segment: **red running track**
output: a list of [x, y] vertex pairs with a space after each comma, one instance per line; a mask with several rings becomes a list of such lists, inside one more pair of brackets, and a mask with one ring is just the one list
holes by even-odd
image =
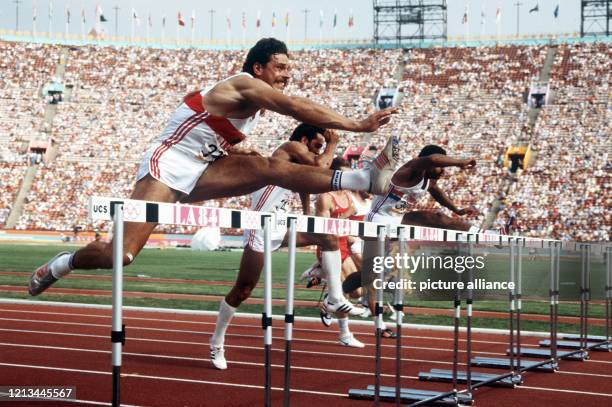
[[[229, 369], [221, 372], [212, 368], [208, 359], [208, 340], [214, 328], [214, 316], [191, 315], [172, 312], [124, 311], [127, 339], [124, 349], [122, 375], [122, 404], [143, 406], [263, 406], [263, 338], [259, 319], [236, 317], [228, 331], [226, 349]], [[0, 385], [76, 386], [79, 405], [111, 405], [110, 309], [78, 308], [44, 304], [0, 303]], [[363, 388], [373, 383], [374, 357], [374, 340], [371, 326], [353, 325], [352, 331], [367, 345], [365, 349], [346, 348], [337, 344], [336, 326], [326, 329], [318, 323], [295, 321], [291, 400], [293, 406], [331, 405], [335, 407], [369, 405], [373, 403], [347, 399], [348, 388]], [[591, 352], [591, 360], [583, 362], [560, 361], [561, 371], [554, 373], [526, 373], [523, 385], [514, 389], [486, 388], [475, 391], [475, 406], [599, 406], [612, 404], [612, 353]], [[434, 368], [451, 369], [452, 332], [405, 329], [402, 353], [402, 387], [444, 391], [450, 389], [450, 384], [421, 382], [415, 379], [418, 372]], [[272, 356], [273, 405], [282, 405], [284, 347], [282, 322], [274, 320], [274, 340]], [[474, 334], [474, 356], [504, 357], [508, 337], [503, 335]], [[395, 342], [385, 339], [382, 351], [383, 385], [394, 386]], [[536, 347], [540, 338], [524, 337], [523, 344]], [[35, 404], [43, 406], [73, 406], [73, 403], [46, 402]], [[24, 401], [1, 405], [25, 406]], [[478, 371], [502, 373], [494, 370], [474, 368]], [[465, 363], [465, 352], [460, 359]]]

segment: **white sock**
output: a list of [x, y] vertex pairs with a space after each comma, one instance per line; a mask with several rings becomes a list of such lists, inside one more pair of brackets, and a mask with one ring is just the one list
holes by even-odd
[[223, 346], [225, 339], [225, 334], [227, 329], [236, 310], [237, 309], [231, 306], [223, 299], [220, 304], [219, 311], [217, 319], [214, 333], [210, 341], [210, 345], [218, 347]]
[[362, 170], [346, 171], [336, 171], [333, 176], [332, 181], [332, 190], [337, 190], [367, 191], [370, 187], [370, 174], [369, 170], [363, 169]]
[[59, 279], [70, 273], [72, 270], [71, 265], [71, 261], [73, 254], [65, 255], [61, 256], [55, 260], [50, 264], [51, 273], [55, 279]]
[[346, 337], [350, 335], [351, 333], [349, 329], [349, 321], [348, 317], [343, 317], [345, 318], [339, 318], [337, 319], [339, 327], [340, 333], [340, 337]]
[[327, 277], [327, 284], [329, 299], [333, 304], [344, 299], [342, 288], [341, 275], [341, 267], [342, 267], [340, 250], [333, 251], [321, 251], [321, 265], [323, 271]]

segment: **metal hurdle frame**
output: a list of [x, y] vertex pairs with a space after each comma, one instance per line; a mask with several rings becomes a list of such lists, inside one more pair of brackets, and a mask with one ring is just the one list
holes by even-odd
[[[398, 225], [385, 225], [379, 223], [326, 218], [303, 215], [291, 215], [222, 208], [213, 208], [175, 203], [164, 203], [95, 196], [89, 199], [89, 216], [94, 221], [112, 221], [114, 233], [113, 246], [113, 297], [111, 341], [112, 345], [112, 406], [119, 406], [122, 359], [122, 350], [126, 337], [122, 319], [123, 295], [123, 260], [124, 222], [147, 222], [164, 224], [205, 227], [209, 226], [216, 227], [263, 230], [265, 251], [264, 311], [262, 315], [266, 360], [265, 395], [268, 406], [271, 402], [270, 363], [269, 356], [272, 344], [271, 269], [270, 233], [272, 228], [289, 223], [290, 240], [297, 232], [316, 233], [378, 238], [383, 250], [386, 237], [399, 238], [405, 248], [405, 230], [410, 229], [410, 240], [434, 242], [457, 242], [466, 232], [433, 228]], [[553, 345], [552, 359], [524, 367], [518, 366], [520, 372], [548, 365], [556, 366], [557, 325], [560, 251], [563, 245], [560, 241], [551, 241], [551, 294], [552, 324], [551, 341]], [[289, 403], [293, 309], [293, 299], [295, 248], [295, 238], [289, 245], [290, 255], [286, 314], [285, 319], [285, 406]], [[455, 383], [453, 391], [444, 393], [399, 388], [401, 402], [416, 400], [418, 405], [434, 402], [455, 405], [465, 400], [466, 390], [458, 392]], [[612, 336], [612, 248], [606, 245], [606, 336], [609, 342]], [[379, 392], [379, 400], [397, 402], [398, 388], [380, 386], [380, 338], [377, 334], [379, 364], [377, 369], [378, 389], [368, 389], [372, 396]], [[512, 269], [514, 273], [514, 256], [516, 256], [519, 287], [521, 278], [521, 248], [514, 242], [516, 249], [512, 249], [511, 239], [520, 240], [524, 246], [526, 239], [541, 242], [543, 247], [546, 240], [538, 239], [511, 238], [507, 241], [513, 251]], [[517, 333], [520, 337], [521, 288], [510, 298], [517, 316]], [[395, 348], [401, 353], [401, 327], [403, 323], [403, 297], [396, 298], [400, 334]], [[590, 274], [590, 244], [582, 261], [586, 282]], [[382, 301], [377, 301], [377, 331], [382, 330]], [[585, 304], [584, 327], [581, 331], [584, 341], [588, 332], [588, 304]], [[471, 332], [471, 302], [468, 294], [468, 325]], [[396, 368], [396, 384], [400, 384], [401, 370], [399, 362]], [[487, 383], [481, 382], [475, 384], [468, 382], [468, 391]], [[491, 237], [476, 234], [476, 244], [480, 236], [483, 241], [491, 241]], [[586, 294], [591, 286], [589, 281], [584, 287]], [[500, 244], [504, 243], [501, 236], [496, 236]], [[453, 380], [457, 381], [456, 367]], [[401, 354], [395, 360], [401, 362]], [[368, 398], [362, 395], [354, 398]], [[584, 295], [585, 302], [589, 296]]]
[[122, 360], [122, 347], [125, 343], [125, 327], [122, 322], [123, 292], [123, 250], [124, 220], [123, 203], [111, 203], [110, 207], [113, 220], [113, 266], [112, 289], [112, 329], [111, 333], [112, 351], [112, 406], [116, 407], [120, 406], [120, 380]]
[[606, 284], [605, 288], [606, 294], [606, 304], [605, 308], [606, 322], [606, 339], [608, 343], [608, 350], [612, 342], [612, 300], [612, 247], [606, 247], [605, 251], [606, 255]]
[[264, 331], [264, 368], [265, 372], [264, 395], [264, 403], [266, 407], [271, 407], [271, 359], [272, 335], [272, 297], [271, 293], [272, 289], [271, 280], [272, 282], [271, 238], [270, 234], [271, 230], [271, 216], [266, 215], [262, 218], [264, 235], [264, 301], [262, 317], [262, 328]]
[[294, 217], [287, 218], [288, 224], [288, 264], [287, 287], [286, 301], [285, 320], [285, 365], [284, 388], [284, 399], [283, 403], [285, 407], [290, 406], [290, 382], [291, 354], [292, 334], [294, 319], [294, 295], [295, 273], [296, 247], [296, 241], [297, 237], [296, 226], [297, 219]]

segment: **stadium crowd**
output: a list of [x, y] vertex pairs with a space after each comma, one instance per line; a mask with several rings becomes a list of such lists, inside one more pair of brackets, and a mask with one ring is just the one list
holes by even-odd
[[[341, 134], [340, 154], [350, 145], [380, 147], [389, 134], [400, 135], [404, 160], [414, 157], [425, 144], [441, 144], [451, 155], [477, 157], [478, 169], [472, 173], [452, 171], [441, 184], [459, 206], [474, 205], [484, 212], [498, 196], [506, 173], [501, 164], [507, 147], [529, 138], [527, 107], [523, 102], [523, 93], [542, 68], [549, 47], [508, 45], [493, 47], [413, 49], [409, 50], [325, 50], [292, 52], [292, 80], [285, 92], [321, 102], [348, 116], [361, 117], [374, 109], [373, 96], [381, 86], [398, 86], [402, 96], [400, 114], [376, 135]], [[89, 46], [68, 48], [64, 84], [72, 90], [70, 98], [58, 104], [50, 133], [59, 146], [57, 160], [39, 169], [16, 228], [25, 229], [71, 230], [76, 222], [89, 229], [99, 225], [86, 224], [86, 199], [90, 194], [127, 196], [134, 182], [135, 169], [151, 139], [157, 136], [183, 95], [241, 70], [244, 51], [164, 50], [146, 48]], [[521, 232], [530, 235], [588, 240], [606, 238], [611, 219], [604, 199], [610, 189], [607, 118], [610, 48], [606, 43], [559, 45], [551, 80], [556, 104], [542, 109], [531, 144], [537, 155], [534, 166], [523, 172], [506, 202], [519, 201]], [[37, 95], [52, 75], [60, 54], [60, 47], [0, 42], [1, 67], [23, 66], [23, 70], [5, 69], [10, 74], [0, 80], [0, 88], [11, 102], [0, 108], [0, 137], [7, 137], [10, 153], [19, 157], [18, 147], [41, 127], [45, 103]], [[284, 141], [297, 123], [292, 119], [267, 111], [244, 145], [268, 154]], [[206, 203], [236, 208], [248, 207], [249, 196]], [[3, 196], [0, 211], [7, 212], [12, 198]], [[161, 228], [165, 232], [193, 232], [191, 228]], [[433, 207], [432, 199], [419, 202], [419, 208]], [[9, 177], [1, 166], [3, 186]], [[296, 199], [291, 205], [297, 212], [300, 203]]]

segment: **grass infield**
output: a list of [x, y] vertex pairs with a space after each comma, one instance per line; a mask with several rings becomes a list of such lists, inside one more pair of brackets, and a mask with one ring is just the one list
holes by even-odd
[[[241, 252], [196, 252], [186, 249], [144, 249], [132, 264], [124, 269], [124, 276], [133, 278], [124, 280], [124, 290], [151, 293], [207, 295], [225, 296], [237, 275]], [[0, 244], [0, 285], [24, 287], [23, 293], [0, 289], [0, 296], [5, 298], [32, 299], [26, 292], [28, 274], [62, 250], [74, 250], [74, 246], [11, 244]], [[218, 302], [187, 299], [125, 298], [124, 305], [197, 310], [218, 310]], [[111, 279], [78, 278], [85, 275], [111, 276], [112, 270], [77, 270], [68, 277], [57, 282], [53, 287], [77, 289], [111, 290]], [[423, 310], [413, 313], [409, 308], [453, 308], [450, 301], [407, 301], [407, 315], [406, 322], [445, 325], [452, 325], [454, 318], [444, 315], [432, 315]], [[321, 289], [307, 289], [297, 280], [303, 271], [315, 261], [314, 254], [297, 252], [295, 300], [318, 301]], [[50, 291], [34, 299], [42, 301], [56, 301], [107, 304], [111, 303], [110, 296], [61, 295]], [[273, 254], [273, 284], [286, 284], [287, 253], [279, 252]], [[473, 317], [474, 327], [505, 329], [509, 326], [506, 315], [498, 317]], [[481, 300], [474, 303], [474, 310], [505, 312], [509, 309], [507, 301]], [[548, 315], [550, 305], [545, 301], [523, 301], [523, 313]], [[580, 305], [575, 303], [560, 303], [560, 316], [579, 316]], [[548, 331], [548, 323], [523, 319], [521, 327], [526, 330]], [[318, 316], [319, 312], [315, 307], [296, 306], [295, 313], [299, 316]], [[589, 307], [589, 317], [604, 318], [604, 305], [591, 303]], [[262, 306], [255, 304], [242, 304], [240, 312], [261, 313]], [[559, 323], [559, 329], [563, 332], [578, 332], [578, 324]], [[285, 300], [285, 288], [274, 288], [272, 294], [275, 299]], [[592, 325], [589, 329], [590, 334], [603, 335], [603, 328]], [[254, 288], [252, 297], [260, 299], [263, 295], [263, 288]], [[275, 306], [273, 313], [284, 314], [284, 306]], [[176, 281], [148, 281], [153, 278], [172, 279]], [[524, 266], [524, 273], [529, 271], [528, 266]]]

